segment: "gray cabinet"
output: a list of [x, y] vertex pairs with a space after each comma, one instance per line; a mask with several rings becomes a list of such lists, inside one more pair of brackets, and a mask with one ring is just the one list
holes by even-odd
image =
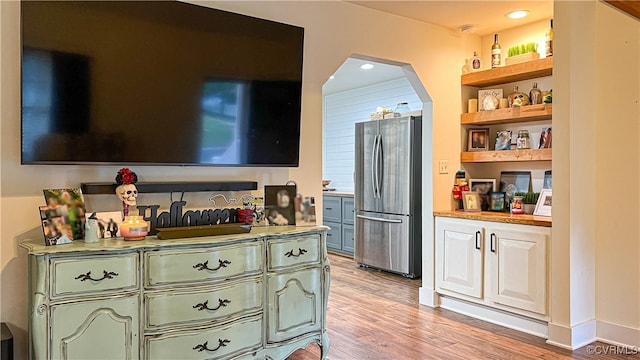
[[98, 357], [107, 359], [228, 359], [232, 358], [283, 359], [314, 342], [321, 347], [320, 359], [326, 359], [329, 347], [325, 322], [330, 278], [324, 227], [272, 227], [253, 228], [250, 234], [243, 234], [164, 240], [151, 237], [135, 242], [111, 239], [92, 244], [76, 241], [69, 245], [45, 246], [42, 240], [27, 240], [20, 244], [29, 251], [29, 267], [30, 359], [85, 359]]
[[323, 224], [331, 228], [327, 233], [327, 250], [352, 256], [354, 252], [354, 198], [345, 196], [323, 195]]

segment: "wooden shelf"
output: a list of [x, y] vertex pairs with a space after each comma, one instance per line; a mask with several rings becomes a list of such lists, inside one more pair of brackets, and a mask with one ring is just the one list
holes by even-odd
[[539, 104], [535, 105], [532, 105], [487, 111], [481, 111], [473, 113], [463, 113], [461, 116], [461, 125], [492, 125], [510, 123], [515, 123], [532, 121], [549, 120], [552, 118], [552, 104]]
[[[183, 192], [198, 192], [221, 191], [236, 191], [257, 190], [257, 182], [247, 181], [211, 181], [207, 182], [143, 182], [135, 184], [139, 193], [160, 193]], [[81, 189], [83, 194], [114, 194], [117, 184], [113, 183], [98, 182], [92, 183], [81, 183]]]
[[461, 163], [476, 163], [499, 162], [511, 162], [534, 161], [548, 161], [552, 160], [552, 149], [529, 149], [525, 150], [512, 150], [490, 151], [461, 152]]
[[533, 78], [548, 76], [552, 75], [553, 65], [553, 58], [549, 57], [541, 59], [482, 71], [465, 74], [461, 76], [461, 84], [464, 85], [479, 87], [484, 87], [512, 82], [526, 80]]
[[434, 216], [438, 216], [476, 220], [498, 222], [515, 224], [530, 225], [548, 227], [552, 227], [552, 221], [551, 217], [529, 215], [525, 214], [511, 214], [507, 212], [489, 212], [485, 211], [479, 212], [466, 212], [461, 210], [449, 211], [434, 211]]

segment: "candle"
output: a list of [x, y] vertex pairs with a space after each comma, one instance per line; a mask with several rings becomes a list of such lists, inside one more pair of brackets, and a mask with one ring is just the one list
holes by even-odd
[[508, 99], [506, 98], [500, 98], [499, 101], [499, 109], [508, 108]]
[[148, 232], [148, 223], [139, 216], [125, 216], [124, 220], [120, 226], [120, 232], [124, 239], [125, 240], [143, 240]]
[[478, 100], [476, 99], [469, 99], [468, 102], [468, 113], [474, 113], [478, 111]]

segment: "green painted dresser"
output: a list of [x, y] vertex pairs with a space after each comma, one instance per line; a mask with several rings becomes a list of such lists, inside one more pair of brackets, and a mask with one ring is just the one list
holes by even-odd
[[282, 359], [315, 341], [321, 347], [321, 359], [326, 359], [329, 347], [326, 331], [326, 314], [330, 277], [326, 248], [326, 227], [272, 227], [253, 227], [250, 233], [207, 237], [161, 240], [151, 236], [142, 241], [104, 240], [91, 245], [80, 241], [65, 245], [44, 246], [42, 240], [29, 240], [20, 244], [29, 251], [29, 352], [32, 359]]

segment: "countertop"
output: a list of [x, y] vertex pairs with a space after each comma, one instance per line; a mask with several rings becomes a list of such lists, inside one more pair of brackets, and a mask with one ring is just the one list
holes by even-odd
[[552, 223], [551, 217], [528, 215], [526, 214], [516, 215], [505, 212], [489, 212], [485, 211], [481, 212], [467, 212], [459, 210], [450, 210], [446, 211], [434, 211], [434, 216], [448, 217], [475, 220], [498, 222], [507, 223], [538, 226], [551, 227]]
[[346, 197], [354, 197], [354, 193], [347, 192], [343, 192], [338, 190], [332, 191], [327, 191], [323, 190], [323, 196], [327, 196]]

